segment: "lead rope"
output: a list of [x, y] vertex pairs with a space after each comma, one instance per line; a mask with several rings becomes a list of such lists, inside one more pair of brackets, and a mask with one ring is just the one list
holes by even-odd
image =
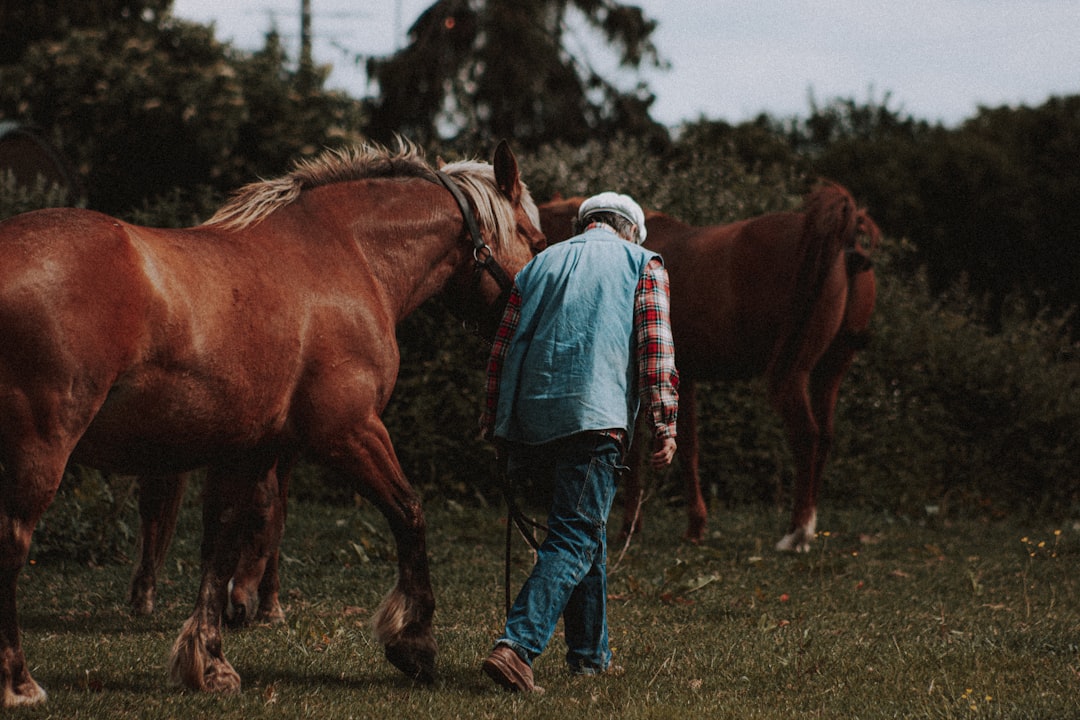
[[507, 507], [507, 517], [505, 541], [504, 584], [504, 601], [506, 617], [509, 617], [512, 603], [511, 596], [511, 554], [513, 530], [515, 526], [525, 541], [535, 553], [539, 551], [540, 544], [535, 535], [535, 530], [542, 530], [547, 533], [548, 528], [544, 524], [527, 517], [518, 506], [514, 497], [513, 484], [506, 470], [506, 460], [501, 452], [497, 462], [497, 468], [500, 484]]

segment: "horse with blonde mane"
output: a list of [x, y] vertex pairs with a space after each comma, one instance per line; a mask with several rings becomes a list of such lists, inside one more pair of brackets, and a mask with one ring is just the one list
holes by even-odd
[[399, 359], [394, 326], [438, 292], [490, 329], [497, 323], [507, 280], [544, 246], [535, 204], [520, 179], [517, 162], [504, 142], [497, 147], [491, 164], [465, 160], [435, 171], [404, 141], [396, 152], [373, 146], [333, 152], [299, 164], [282, 178], [249, 184], [203, 225], [182, 229], [143, 228], [90, 210], [54, 209], [21, 214], [0, 223], [0, 463], [0, 706], [40, 703], [46, 694], [29, 673], [17, 617], [16, 587], [36, 523], [51, 502], [69, 462], [152, 479], [206, 466], [201, 581], [195, 605], [172, 649], [171, 674], [176, 682], [197, 690], [237, 692], [241, 681], [222, 651], [221, 617], [240, 551], [278, 527], [276, 467], [302, 453], [345, 477], [384, 514], [397, 544], [398, 580], [372, 621], [388, 660], [411, 678], [430, 682], [435, 676], [434, 602], [425, 543], [425, 521], [419, 498], [403, 474], [380, 416], [394, 388]]

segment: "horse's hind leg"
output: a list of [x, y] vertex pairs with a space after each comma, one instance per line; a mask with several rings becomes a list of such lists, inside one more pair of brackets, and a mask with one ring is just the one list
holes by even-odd
[[280, 546], [287, 517], [287, 498], [293, 460], [286, 462], [280, 460], [276, 469], [278, 498], [274, 516], [273, 533], [266, 542], [266, 561], [258, 587], [259, 608], [256, 618], [257, 622], [280, 623], [285, 621], [285, 614], [279, 598], [280, 582]]
[[274, 623], [284, 622], [285, 616], [279, 597], [279, 562], [280, 544], [284, 530], [289, 476], [292, 460], [283, 460], [267, 473], [256, 489], [256, 504], [263, 509], [265, 520], [254, 532], [251, 540], [241, 548], [238, 564], [232, 578], [225, 618], [230, 627], [243, 627], [251, 621]]
[[[679, 390], [679, 431], [677, 452], [686, 505], [687, 523], [684, 539], [696, 544], [703, 540], [707, 521], [707, 510], [700, 484], [698, 450], [698, 431], [696, 405], [696, 387], [693, 380], [683, 376]], [[627, 453], [629, 470], [623, 482], [623, 522], [620, 536], [623, 540], [642, 531], [644, 488], [642, 480], [647, 452], [647, 443], [650, 436], [644, 412], [639, 414], [639, 420], [630, 449]]]
[[13, 519], [5, 515], [0, 518], [0, 604], [0, 632], [3, 636], [0, 645], [0, 707], [10, 708], [15, 706], [36, 704], [46, 700], [46, 693], [32, 678], [26, 665], [18, 624], [16, 602], [16, 592], [17, 576], [25, 559], [30, 540], [23, 541]]
[[228, 582], [236, 569], [241, 548], [267, 520], [266, 503], [259, 501], [257, 487], [269, 471], [270, 463], [254, 460], [250, 463], [209, 468], [205, 482], [203, 505], [202, 578], [193, 614], [185, 623], [173, 647], [170, 663], [170, 674], [173, 681], [190, 689], [227, 693], [240, 691], [240, 678], [223, 654], [221, 624], [228, 594]]
[[[16, 593], [17, 577], [26, 559], [30, 543], [30, 536], [34, 523], [13, 515], [6, 506], [0, 509], [0, 687], [0, 706], [7, 707], [40, 703], [46, 699], [46, 693], [32, 678], [25, 662], [17, 616]], [[0, 489], [6, 496], [8, 489], [5, 482], [0, 482]], [[6, 505], [1, 498], [0, 503]]]
[[159, 477], [144, 476], [139, 478], [139, 514], [140, 518], [138, 560], [134, 570], [129, 589], [129, 603], [134, 615], [149, 615], [153, 610], [156, 598], [157, 574], [162, 567], [175, 530], [178, 515], [187, 482], [186, 473]]
[[814, 475], [819, 439], [819, 428], [811, 409], [808, 391], [808, 373], [800, 371], [793, 374], [771, 392], [771, 399], [782, 419], [795, 467], [794, 496], [794, 506], [788, 531], [776, 546], [777, 550], [786, 551], [807, 552], [816, 532], [816, 492]]
[[810, 399], [819, 435], [808, 491], [808, 502], [815, 508], [822, 487], [825, 467], [833, 447], [835, 434], [835, 412], [841, 383], [855, 356], [855, 347], [849, 342], [849, 338], [842, 333], [815, 368], [810, 379]]
[[26, 561], [34, 527], [54, 496], [63, 474], [65, 453], [45, 453], [35, 459], [0, 457], [0, 708], [40, 703], [46, 699], [46, 692], [31, 678], [22, 648], [16, 601], [18, 575]]
[[679, 391], [680, 423], [678, 442], [678, 451], [687, 505], [687, 527], [684, 538], [693, 543], [700, 543], [704, 538], [707, 519], [707, 510], [701, 488], [699, 470], [699, 453], [696, 393], [696, 385], [694, 381], [684, 377]]

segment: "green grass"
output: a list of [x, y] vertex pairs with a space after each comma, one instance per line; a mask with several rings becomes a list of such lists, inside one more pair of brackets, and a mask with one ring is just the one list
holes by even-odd
[[[620, 560], [618, 546], [610, 552], [610, 626], [616, 661], [625, 671], [618, 677], [572, 678], [563, 671], [561, 638], [557, 635], [536, 664], [537, 681], [548, 690], [542, 697], [518, 697], [499, 692], [478, 669], [503, 618], [503, 525], [498, 510], [429, 507], [429, 544], [437, 601], [436, 634], [440, 647], [440, 679], [434, 687], [416, 687], [392, 669], [370, 637], [367, 620], [394, 579], [393, 549], [384, 521], [374, 512], [296, 503], [290, 510], [282, 575], [287, 624], [226, 633], [225, 652], [244, 680], [239, 696], [219, 697], [180, 691], [167, 682], [167, 653], [192, 604], [197, 581], [198, 512], [186, 508], [154, 617], [131, 619], [124, 603], [129, 566], [93, 567], [43, 558], [23, 572], [20, 589], [24, 642], [32, 673], [50, 694], [46, 705], [7, 713], [24, 718], [496, 718], [1067, 718], [1080, 716], [1080, 585], [1080, 531], [1073, 527], [1023, 526], [1014, 521], [916, 522], [864, 511], [824, 510], [818, 540], [809, 555], [780, 555], [771, 550], [783, 527], [782, 514], [762, 507], [715, 513], [708, 542], [698, 548], [678, 541], [684, 520], [679, 509], [649, 507], [648, 526]], [[527, 573], [529, 559], [523, 541], [515, 540], [514, 590]]]

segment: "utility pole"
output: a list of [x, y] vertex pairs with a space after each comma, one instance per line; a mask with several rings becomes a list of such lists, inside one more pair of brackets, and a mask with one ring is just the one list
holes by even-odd
[[402, 0], [396, 0], [395, 5], [394, 32], [394, 47], [395, 51], [400, 50], [403, 42], [402, 17]]
[[303, 95], [309, 92], [313, 86], [314, 72], [314, 66], [312, 54], [312, 15], [311, 0], [301, 0], [300, 37], [300, 51], [298, 81], [298, 88]]

